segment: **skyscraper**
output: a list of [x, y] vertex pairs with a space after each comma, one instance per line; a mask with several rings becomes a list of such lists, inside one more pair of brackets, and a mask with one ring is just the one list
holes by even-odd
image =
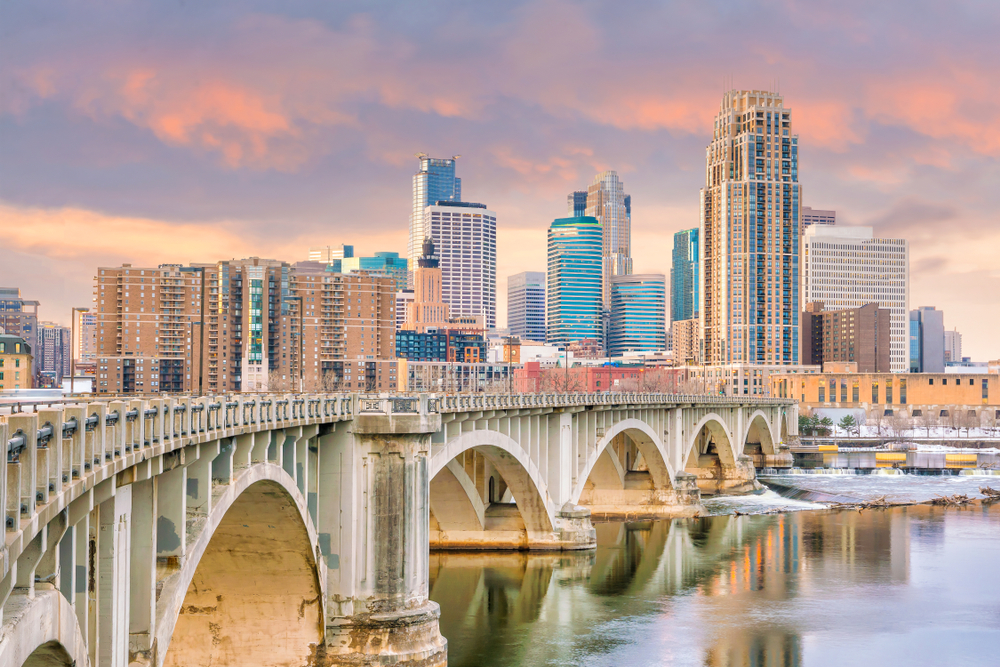
[[[933, 373], [943, 373], [945, 368], [945, 333], [943, 319], [943, 311], [939, 311], [932, 307], [920, 307], [909, 312], [909, 319], [911, 338], [916, 334], [916, 344], [915, 349], [911, 351], [910, 372]], [[916, 359], [913, 359], [913, 352], [916, 352]]]
[[451, 317], [484, 317], [486, 328], [494, 328], [496, 324], [496, 214], [483, 204], [453, 201], [440, 201], [436, 204], [425, 207], [423, 228], [427, 230], [427, 235], [433, 242], [442, 275], [442, 298], [449, 306]]
[[53, 322], [40, 322], [39, 327], [39, 345], [35, 350], [37, 376], [47, 380], [46, 385], [53, 387], [61, 387], [63, 378], [70, 375], [72, 347], [70, 329]]
[[590, 216], [555, 219], [548, 229], [548, 253], [546, 327], [546, 341], [553, 344], [563, 344], [586, 339], [598, 339], [602, 337], [601, 313], [602, 308], [603, 258], [603, 235], [600, 221]]
[[397, 252], [376, 252], [373, 257], [353, 256], [341, 259], [339, 271], [334, 265], [334, 270], [342, 273], [356, 273], [360, 271], [364, 271], [374, 274], [379, 274], [392, 277], [396, 282], [398, 290], [406, 289], [408, 282], [408, 263], [406, 258], [401, 258]]
[[586, 215], [587, 197], [587, 190], [575, 191], [568, 195], [568, 217], [580, 217]]
[[712, 140], [706, 150], [706, 187], [701, 190], [700, 255], [700, 301], [705, 360], [710, 364], [737, 363], [793, 365], [799, 362], [799, 270], [800, 188], [797, 169], [798, 138], [791, 133], [791, 114], [779, 94], [763, 91], [727, 91], [714, 122]]
[[420, 257], [424, 240], [430, 235], [430, 230], [425, 227], [424, 209], [440, 201], [461, 202], [461, 179], [455, 176], [457, 157], [444, 159], [432, 158], [420, 152], [417, 156], [421, 164], [413, 177], [413, 195], [412, 210], [410, 218], [407, 257], [411, 271], [415, 268]]
[[74, 316], [78, 317], [76, 325], [76, 334], [77, 338], [73, 343], [73, 352], [78, 360], [92, 360], [96, 357], [97, 327], [97, 315], [93, 312], [74, 311]]
[[627, 352], [662, 351], [666, 349], [666, 280], [663, 274], [633, 274], [611, 277], [611, 325], [608, 348], [610, 356], [620, 356]]
[[873, 302], [890, 311], [890, 370], [895, 373], [906, 372], [908, 367], [907, 340], [908, 286], [909, 281], [907, 240], [874, 238], [872, 227], [853, 227], [813, 224], [803, 232], [802, 292], [804, 303], [823, 302], [828, 310], [854, 309]]
[[944, 332], [944, 352], [945, 362], [961, 362], [963, 358], [962, 355], [962, 334], [956, 329]]
[[603, 271], [602, 300], [604, 308], [610, 308], [610, 276], [627, 275], [632, 273], [632, 264], [630, 240], [630, 197], [624, 194], [623, 184], [615, 171], [606, 171], [596, 175], [592, 184], [588, 187], [587, 196], [586, 215], [597, 219], [601, 224], [603, 235]]
[[447, 326], [450, 313], [448, 304], [443, 300], [443, 279], [433, 241], [428, 237], [422, 247], [422, 254], [413, 273], [413, 286], [411, 303], [407, 303], [406, 320], [403, 328], [423, 333], [430, 327], [437, 328]]
[[802, 228], [806, 228], [813, 224], [819, 224], [836, 225], [836, 211], [832, 210], [828, 210], [814, 209], [808, 206], [802, 206]]
[[674, 234], [671, 274], [671, 307], [670, 318], [671, 322], [698, 318], [699, 311], [699, 291], [698, 286], [699, 267], [698, 228], [679, 231]]
[[39, 341], [38, 316], [39, 301], [22, 299], [19, 288], [0, 288], [0, 327], [6, 335], [22, 338], [34, 352], [32, 356], [32, 375], [36, 372], [39, 362], [39, 355], [37, 351]]
[[311, 248], [310, 247], [308, 261], [317, 261], [332, 266], [334, 272], [342, 272], [341, 264], [343, 259], [354, 257], [354, 250], [353, 245], [343, 244], [339, 246], [327, 246]]
[[508, 326], [511, 335], [533, 341], [545, 341], [545, 272], [523, 272], [508, 277]]

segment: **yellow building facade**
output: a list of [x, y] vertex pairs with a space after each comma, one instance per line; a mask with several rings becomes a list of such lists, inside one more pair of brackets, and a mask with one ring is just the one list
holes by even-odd
[[0, 391], [4, 390], [27, 389], [33, 387], [33, 379], [31, 373], [32, 361], [31, 347], [20, 337], [4, 335], [0, 335]]
[[958, 408], [980, 414], [985, 410], [995, 416], [1000, 408], [1000, 374], [994, 373], [964, 374], [956, 373], [820, 373], [816, 374], [771, 374], [771, 397], [794, 398], [803, 406], [813, 408], [855, 408], [867, 410], [878, 407], [915, 416], [914, 410]]

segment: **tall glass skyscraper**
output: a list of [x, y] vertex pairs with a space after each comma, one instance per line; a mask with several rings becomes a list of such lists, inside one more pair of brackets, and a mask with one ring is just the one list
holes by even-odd
[[407, 250], [407, 257], [411, 271], [415, 267], [420, 257], [424, 240], [431, 235], [425, 227], [424, 208], [440, 201], [461, 202], [461, 179], [456, 176], [456, 158], [432, 158], [422, 153], [417, 155], [421, 165], [413, 177], [413, 205], [409, 223], [409, 238]]
[[671, 322], [696, 319], [699, 313], [699, 269], [698, 228], [675, 232], [671, 272], [671, 311], [670, 318]]
[[792, 133], [791, 113], [778, 93], [756, 90], [735, 90], [725, 93], [714, 123], [712, 139], [706, 150], [706, 185], [701, 191], [700, 248], [700, 314], [705, 361], [710, 364], [736, 363], [798, 365], [799, 355], [801, 187], [798, 181], [798, 137]]
[[564, 344], [585, 339], [601, 339], [603, 335], [601, 320], [602, 302], [602, 281], [603, 234], [600, 221], [590, 215], [555, 219], [548, 229], [547, 315], [546, 338], [550, 344]]
[[619, 356], [627, 352], [666, 350], [666, 280], [663, 274], [633, 274], [611, 277], [611, 327], [609, 335], [609, 355]]
[[582, 191], [575, 191], [569, 194], [567, 199], [568, 207], [568, 215], [571, 217], [580, 217], [586, 215], [587, 197], [587, 190]]

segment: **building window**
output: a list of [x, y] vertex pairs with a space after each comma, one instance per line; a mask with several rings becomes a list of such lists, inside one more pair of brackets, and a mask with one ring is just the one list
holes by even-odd
[[900, 378], [900, 404], [906, 405], [907, 401], [907, 383], [906, 379]]
[[876, 405], [879, 401], [879, 390], [878, 381], [872, 383], [872, 403]]
[[821, 383], [818, 387], [818, 402], [825, 402], [825, 388]]

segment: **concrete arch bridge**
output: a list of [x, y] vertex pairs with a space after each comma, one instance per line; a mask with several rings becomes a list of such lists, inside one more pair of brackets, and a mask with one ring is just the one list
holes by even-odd
[[446, 643], [438, 629], [438, 606], [428, 599], [429, 546], [456, 546], [466, 539], [508, 548], [588, 548], [595, 543], [587, 505], [610, 514], [632, 503], [651, 513], [696, 506], [701, 493], [753, 484], [753, 467], [744, 454], [750, 441], [768, 456], [782, 457], [782, 442], [798, 422], [791, 402], [652, 395], [393, 396], [245, 395], [109, 400], [61, 405], [0, 419], [0, 442], [6, 443], [0, 487], [5, 538], [0, 554], [0, 665], [153, 666], [209, 665], [446, 665]]

